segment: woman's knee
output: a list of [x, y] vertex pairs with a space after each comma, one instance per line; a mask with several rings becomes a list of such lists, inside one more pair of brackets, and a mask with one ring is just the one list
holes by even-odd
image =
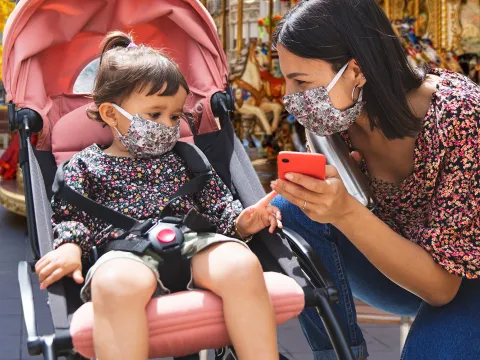
[[145, 265], [139, 262], [128, 259], [115, 259], [102, 264], [94, 273], [91, 286], [92, 292], [92, 301], [97, 304], [106, 303], [109, 307], [116, 304], [141, 302], [146, 304], [152, 295], [156, 288], [157, 281], [153, 272]]

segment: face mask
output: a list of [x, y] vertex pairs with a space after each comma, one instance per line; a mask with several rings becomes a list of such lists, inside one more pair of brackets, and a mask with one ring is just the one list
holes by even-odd
[[173, 149], [175, 145], [180, 137], [180, 122], [176, 125], [172, 127], [165, 126], [143, 118], [137, 114], [132, 115], [117, 105], [112, 104], [121, 114], [131, 121], [130, 127], [125, 135], [121, 135], [117, 128], [115, 128], [118, 134], [118, 139], [134, 157], [143, 158], [150, 158], [159, 156]]
[[[308, 130], [313, 133], [320, 136], [326, 136], [347, 130], [359, 117], [365, 104], [362, 100], [363, 89], [361, 89], [359, 97], [353, 106], [343, 111], [334, 108], [328, 95], [348, 66], [348, 62], [336, 75], [327, 87], [320, 87], [293, 94], [286, 95], [283, 99], [284, 105], [287, 111], [295, 116], [296, 120]], [[352, 101], [355, 92], [356, 86], [352, 92]]]

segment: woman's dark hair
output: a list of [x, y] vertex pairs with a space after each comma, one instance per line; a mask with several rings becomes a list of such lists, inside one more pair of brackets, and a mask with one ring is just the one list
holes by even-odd
[[147, 46], [134, 44], [132, 36], [119, 31], [108, 33], [102, 43], [102, 50], [98, 72], [96, 76], [94, 89], [92, 95], [96, 108], [87, 109], [87, 116], [93, 120], [102, 121], [98, 108], [102, 103], [109, 102], [120, 104], [126, 98], [136, 91], [141, 92], [149, 87], [147, 97], [156, 94], [163, 89], [161, 96], [171, 96], [177, 93], [181, 85], [189, 94], [189, 87], [177, 64], [167, 56], [160, 51]]
[[367, 81], [364, 87], [363, 98], [366, 102], [365, 108], [372, 128], [377, 127], [390, 139], [413, 137], [421, 130], [422, 122], [414, 115], [405, 96], [408, 91], [419, 87], [425, 79], [426, 68], [412, 69], [408, 62], [400, 41], [397, 37], [388, 18], [375, 0], [303, 0], [286, 14], [277, 27], [274, 36], [274, 46], [281, 45], [290, 52], [302, 58], [320, 59], [331, 63], [335, 72], [352, 59], [356, 60]]

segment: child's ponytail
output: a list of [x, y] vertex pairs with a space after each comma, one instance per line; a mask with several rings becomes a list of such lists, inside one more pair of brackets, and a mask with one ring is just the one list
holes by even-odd
[[106, 35], [105, 39], [102, 41], [101, 46], [102, 50], [100, 60], [101, 63], [103, 57], [106, 52], [110, 50], [118, 47], [123, 48], [127, 48], [133, 41], [133, 37], [129, 34], [119, 31], [112, 31]]

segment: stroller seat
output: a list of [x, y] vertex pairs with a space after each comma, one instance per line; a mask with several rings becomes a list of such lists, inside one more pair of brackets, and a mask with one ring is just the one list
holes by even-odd
[[[204, 349], [215, 349], [224, 347], [231, 344], [227, 333], [223, 315], [223, 307], [221, 299], [210, 292], [201, 290], [193, 290], [172, 294], [152, 299], [146, 308], [149, 331], [149, 354], [150, 358], [178, 357], [196, 353]], [[275, 309], [277, 326], [294, 317], [300, 313], [304, 306], [304, 293], [300, 286], [292, 279], [279, 273], [270, 272], [265, 274], [265, 281]], [[86, 303], [75, 312], [72, 318], [70, 329], [74, 348], [85, 357], [91, 358], [95, 356], [93, 344], [93, 303]]]

